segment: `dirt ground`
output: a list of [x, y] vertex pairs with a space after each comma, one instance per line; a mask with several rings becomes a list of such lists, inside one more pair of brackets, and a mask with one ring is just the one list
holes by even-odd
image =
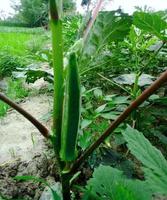
[[[12, 109], [10, 109], [7, 114], [4, 118], [0, 119], [0, 139], [1, 143], [0, 150], [0, 198], [1, 196], [5, 199], [31, 199], [38, 200], [44, 187], [44, 186], [39, 183], [35, 184], [31, 182], [17, 182], [12, 178], [16, 176], [29, 175], [45, 178], [50, 180], [47, 181], [51, 181], [51, 176], [56, 176], [56, 172], [54, 170], [56, 169], [55, 165], [52, 160], [54, 160], [51, 152], [49, 152], [48, 144], [35, 127], [28, 121], [18, 113]], [[44, 94], [26, 98], [21, 104], [19, 105], [29, 112], [49, 128], [51, 127], [51, 123], [46, 121], [42, 120], [50, 111], [52, 107], [52, 98]]]
[[[43, 148], [44, 141], [43, 138], [35, 127], [21, 115], [12, 109], [8, 112], [7, 116], [1, 119], [0, 120], [0, 135], [1, 139], [0, 154], [0, 164], [2, 165], [7, 162], [7, 163], [17, 159], [20, 158], [25, 161], [28, 160], [32, 159], [32, 158], [37, 152], [41, 152]], [[40, 96], [33, 97], [29, 97], [24, 101], [26, 102], [21, 103], [20, 106], [29, 112], [34, 116], [41, 121], [43, 121], [40, 119], [50, 111], [50, 101], [46, 95], [38, 95]], [[42, 122], [46, 125], [49, 126], [46, 122]]]

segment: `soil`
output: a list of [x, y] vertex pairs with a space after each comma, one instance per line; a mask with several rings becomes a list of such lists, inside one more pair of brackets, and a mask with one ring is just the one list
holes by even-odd
[[[41, 152], [43, 148], [44, 144], [44, 142], [43, 138], [36, 128], [20, 114], [12, 109], [8, 112], [8, 113], [6, 117], [2, 118], [0, 121], [0, 133], [1, 137], [0, 156], [0, 164], [4, 164], [6, 162], [11, 162], [16, 159], [20, 158], [25, 161], [26, 160], [30, 160], [37, 152]], [[48, 100], [48, 96], [46, 95], [38, 95], [40, 96], [33, 97], [29, 97], [22, 103], [20, 103], [20, 106], [29, 112], [39, 120], [50, 111], [50, 100]], [[49, 123], [42, 122], [45, 124], [45, 125], [49, 127]]]
[[[54, 176], [56, 179], [56, 166], [53, 160], [54, 154], [49, 150], [48, 145], [49, 145], [34, 126], [22, 116], [11, 108], [8, 112], [6, 117], [0, 119], [0, 136], [1, 140], [0, 153], [0, 200], [2, 196], [5, 199], [17, 199], [21, 200], [25, 199], [27, 200], [31, 199], [36, 200], [40, 197], [43, 190], [45, 186], [40, 183], [34, 183], [31, 181], [25, 181], [24, 182], [14, 180], [13, 177], [26, 175], [39, 177], [52, 182]], [[52, 107], [52, 98], [45, 94], [27, 98], [19, 105], [29, 112], [49, 128], [52, 126], [50, 121], [47, 122], [41, 119], [46, 115], [48, 115], [48, 113]]]

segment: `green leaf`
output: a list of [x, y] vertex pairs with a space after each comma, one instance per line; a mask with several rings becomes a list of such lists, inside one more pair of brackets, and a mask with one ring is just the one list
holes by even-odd
[[[167, 145], [167, 137], [161, 133], [161, 132], [157, 130], [158, 131], [154, 130], [153, 135], [159, 138], [159, 141], [164, 144]], [[165, 126], [165, 128], [166, 128], [166, 127]]]
[[38, 177], [32, 176], [17, 176], [13, 178], [18, 181], [33, 181], [37, 183], [42, 183], [47, 186], [50, 187], [50, 186], [45, 180]]
[[[132, 73], [134, 74], [124, 74], [117, 77], [113, 79], [116, 83], [123, 85], [125, 84], [126, 85], [131, 85], [135, 83], [136, 75], [137, 74]], [[139, 78], [138, 83], [138, 85], [142, 87], [148, 85], [152, 84], [153, 82], [154, 77], [150, 75], [146, 74], [142, 74]]]
[[167, 103], [167, 97], [163, 96], [165, 97], [158, 98], [160, 99], [155, 100], [155, 102], [161, 104], [161, 105], [165, 105], [166, 107]]
[[53, 198], [53, 200], [63, 200], [61, 198], [57, 193], [57, 192], [52, 189], [51, 190]]
[[105, 101], [112, 101], [114, 97], [116, 97], [115, 93], [114, 95], [106, 95], [104, 98]]
[[48, 83], [53, 83], [53, 75], [41, 70], [28, 70], [25, 75], [26, 77], [26, 82], [29, 83], [33, 83], [39, 79], [42, 78], [44, 78], [44, 80], [50, 82]]
[[167, 194], [167, 162], [161, 152], [156, 148], [146, 139], [142, 133], [128, 126], [126, 130], [122, 133], [125, 139], [128, 143], [128, 147], [133, 155], [139, 160], [141, 161], [144, 166], [145, 177], [148, 184], [153, 191], [162, 194]]
[[61, 200], [61, 198], [57, 193], [56, 191], [52, 190], [51, 190], [53, 198], [53, 200]]
[[83, 132], [79, 137], [79, 141], [78, 142], [79, 146], [83, 149], [81, 150], [85, 150], [89, 145], [90, 147], [92, 141], [91, 138], [92, 140], [92, 134], [88, 131]]
[[140, 29], [157, 36], [159, 39], [164, 40], [166, 38], [165, 33], [166, 28], [167, 30], [167, 22], [163, 19], [162, 18], [158, 13], [151, 13], [139, 12], [135, 12], [134, 15], [134, 21], [133, 21], [135, 26], [136, 26]]
[[109, 113], [104, 113], [99, 116], [103, 117], [105, 119], [114, 120], [119, 116], [117, 115], [112, 112], [107, 112]]
[[40, 200], [47, 200], [45, 199], [50, 200], [62, 200], [62, 198], [61, 187], [59, 183], [56, 183], [49, 188], [45, 188], [45, 189], [41, 195]]
[[125, 14], [123, 14], [118, 11], [102, 11], [104, 12], [100, 12], [99, 16], [98, 16], [94, 25], [91, 31], [85, 44], [84, 51], [85, 54], [90, 56], [101, 50], [108, 42], [115, 41], [115, 42], [122, 41], [129, 32], [130, 31], [131, 21], [132, 23], [131, 17]]
[[94, 194], [94, 199], [98, 199], [107, 200], [111, 199], [114, 200], [146, 200], [151, 199], [151, 196], [150, 191], [145, 188], [147, 188], [144, 181], [130, 180], [126, 178], [120, 170], [107, 166], [103, 166], [101, 165], [97, 168], [96, 168], [93, 174], [93, 178], [92, 178], [88, 181], [88, 185], [86, 187], [88, 193], [92, 192], [91, 193], [92, 197]]
[[106, 105], [107, 104], [104, 104], [100, 106], [95, 110], [96, 113], [100, 113], [105, 109]]
[[122, 104], [126, 104], [129, 103], [128, 98], [130, 97], [124, 96], [118, 96], [114, 97], [112, 102], [110, 103], [118, 105]]
[[89, 126], [92, 122], [92, 120], [84, 119], [81, 121], [81, 129], [83, 129]]
[[98, 88], [94, 90], [94, 95], [97, 99], [98, 98], [103, 96], [103, 93], [101, 89]]

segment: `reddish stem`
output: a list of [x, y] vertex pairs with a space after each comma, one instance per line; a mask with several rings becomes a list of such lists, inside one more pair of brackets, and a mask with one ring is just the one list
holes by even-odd
[[91, 29], [95, 21], [101, 7], [103, 0], [99, 0], [96, 7], [95, 8], [93, 12], [92, 17], [90, 20], [84, 33], [84, 39], [86, 39], [89, 33], [89, 32]]

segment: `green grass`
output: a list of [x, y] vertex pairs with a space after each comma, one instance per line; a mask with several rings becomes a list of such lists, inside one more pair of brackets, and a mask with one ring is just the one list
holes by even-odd
[[33, 41], [33, 45], [34, 45], [38, 46], [37, 50], [41, 48], [45, 44], [44, 41], [46, 41], [46, 34], [43, 29], [39, 28], [26, 28], [10, 27], [6, 27], [0, 26], [0, 51], [7, 51], [12, 55], [23, 56], [27, 56], [31, 50], [31, 41]]
[[28, 60], [23, 57], [24, 56], [19, 57], [21, 56], [12, 55], [7, 51], [3, 51], [1, 52], [0, 50], [0, 79], [7, 76], [11, 76], [13, 71], [16, 71], [17, 68], [21, 68], [25, 66], [26, 66], [27, 61]]
[[44, 31], [43, 28], [34, 28], [20, 27], [14, 27], [4, 26], [0, 26], [0, 32], [9, 32], [9, 33], [13, 32], [17, 33], [15, 32], [20, 33], [26, 33], [31, 34], [29, 33], [34, 34], [43, 34]]
[[9, 107], [8, 105], [1, 101], [0, 102], [0, 118], [5, 116]]
[[10, 97], [10, 98], [15, 100], [24, 98], [24, 97], [28, 96], [28, 90], [26, 89], [25, 88], [23, 84], [23, 81], [21, 79], [17, 79], [15, 80], [9, 79], [8, 82], [7, 96]]
[[[8, 87], [6, 93], [7, 96], [11, 99], [15, 101], [16, 101], [23, 98], [27, 97], [29, 93], [27, 89], [25, 88], [21, 79], [14, 80], [10, 79], [8, 81]], [[7, 112], [7, 111], [10, 107], [6, 104], [4, 102], [0, 101], [0, 118], [5, 116]]]
[[[33, 55], [39, 51], [44, 47], [47, 42], [48, 36], [47, 37], [48, 32], [46, 32], [41, 28], [30, 28], [10, 27], [0, 26], [0, 79], [6, 76], [8, 77], [11, 76], [13, 70], [14, 71], [18, 68], [23, 67], [36, 61], [33, 60]], [[8, 88], [6, 92], [7, 96], [15, 101], [19, 99], [21, 99], [27, 96], [29, 91], [25, 90], [25, 89], [21, 80], [17, 80], [13, 81], [12, 79], [9, 79], [8, 84]], [[4, 116], [8, 109], [10, 107], [1, 101], [0, 100], [0, 117]]]
[[44, 48], [48, 41], [48, 33], [50, 33], [43, 30], [45, 29], [39, 28], [28, 28], [8, 27], [0, 26], [0, 78], [2, 78], [6, 76], [10, 76], [14, 70], [15, 72], [17, 68], [18, 68], [26, 66], [35, 62], [37, 62], [35, 54], [40, 51]]

